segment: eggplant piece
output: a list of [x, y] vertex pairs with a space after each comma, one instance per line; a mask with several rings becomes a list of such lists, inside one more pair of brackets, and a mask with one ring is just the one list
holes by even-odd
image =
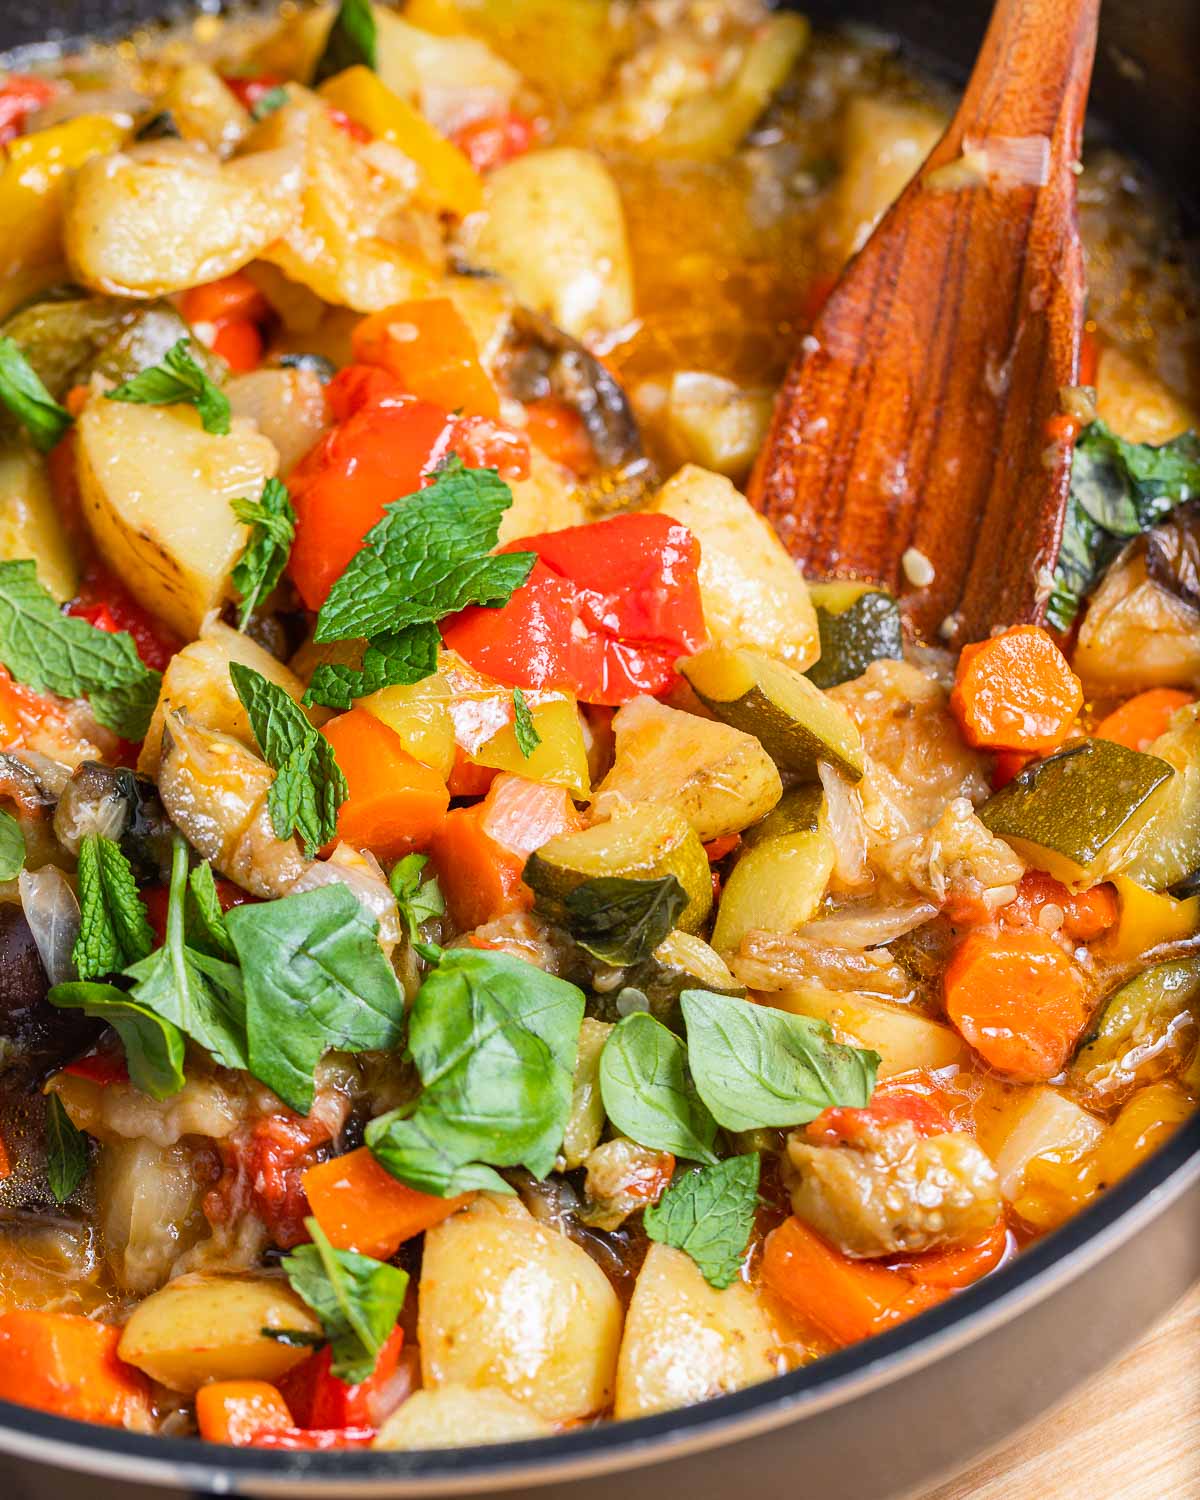
[[545, 317], [522, 307], [515, 309], [499, 361], [499, 371], [510, 392], [524, 403], [553, 396], [574, 409], [584, 424], [601, 468], [617, 469], [642, 459], [642, 442], [636, 418], [621, 385], [585, 347]]
[[1192, 502], [1179, 507], [1164, 521], [1149, 532], [1146, 541], [1146, 568], [1148, 577], [1191, 609], [1200, 615], [1200, 504]]
[[154, 782], [124, 767], [114, 767], [94, 762], [83, 762], [75, 771], [59, 799], [54, 818], [54, 831], [61, 844], [73, 853], [77, 852], [80, 840], [88, 833], [96, 832], [117, 842], [128, 860], [139, 883], [155, 883], [166, 879], [171, 862], [172, 830]]
[[103, 1031], [103, 1024], [78, 1012], [56, 1009], [45, 1000], [50, 985], [29, 925], [19, 903], [0, 903], [0, 1064], [5, 1078], [32, 1079], [44, 1075], [87, 1048]]
[[1071, 1082], [1105, 1102], [1165, 1075], [1194, 1049], [1196, 1028], [1200, 1015], [1200, 959], [1192, 956], [1153, 965], [1121, 986], [1106, 1000], [1092, 1031], [1069, 1069]]

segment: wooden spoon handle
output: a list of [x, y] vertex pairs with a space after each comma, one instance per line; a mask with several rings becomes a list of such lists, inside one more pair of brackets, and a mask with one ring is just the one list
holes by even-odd
[[[1075, 176], [1100, 0], [999, 0], [967, 92], [947, 133], [839, 282], [786, 379], [749, 490], [810, 575], [866, 577], [902, 594], [905, 551], [914, 547], [933, 567], [932, 582], [911, 567], [905, 611], [918, 634], [958, 644], [985, 636], [994, 624], [1042, 620], [1069, 486], [1070, 443], [1051, 443], [1050, 420], [1059, 408], [1059, 390], [1076, 382], [1085, 285], [1075, 212]], [[987, 179], [956, 183], [967, 143], [986, 151]], [[1049, 149], [1041, 183], [1007, 170], [1008, 159]]]

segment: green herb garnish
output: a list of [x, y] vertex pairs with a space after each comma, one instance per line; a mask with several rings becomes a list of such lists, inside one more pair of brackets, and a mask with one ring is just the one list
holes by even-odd
[[75, 1127], [56, 1093], [48, 1096], [45, 1127], [46, 1133], [46, 1159], [47, 1181], [52, 1195], [60, 1205], [69, 1199], [86, 1175], [88, 1166], [87, 1136]]
[[35, 446], [42, 452], [47, 452], [55, 446], [73, 423], [70, 413], [53, 398], [17, 343], [11, 337], [0, 337], [0, 401], [25, 428]]
[[342, 0], [327, 37], [323, 51], [316, 65], [312, 81], [314, 88], [326, 79], [355, 65], [363, 65], [375, 71], [377, 67], [377, 23], [369, 0]]
[[160, 364], [147, 368], [107, 393], [108, 400], [156, 406], [188, 404], [196, 408], [205, 431], [217, 435], [228, 435], [231, 424], [231, 408], [228, 398], [209, 378], [189, 352], [189, 339], [181, 338], [168, 350]]
[[513, 693], [515, 738], [521, 754], [528, 759], [542, 742], [541, 737], [537, 730], [523, 692], [520, 687], [513, 687]]
[[97, 834], [88, 834], [81, 840], [78, 855], [78, 884], [81, 918], [79, 934], [71, 954], [80, 980], [104, 978], [150, 955], [155, 939], [128, 860], [114, 841]]
[[394, 867], [389, 878], [389, 883], [409, 932], [410, 940], [415, 943], [420, 939], [419, 927], [422, 923], [445, 914], [445, 901], [435, 876], [422, 877], [428, 862], [428, 855], [413, 853], [402, 858]]
[[599, 1062], [599, 1084], [606, 1113], [617, 1130], [643, 1146], [689, 1160], [715, 1164], [716, 1122], [696, 1091], [687, 1073], [687, 1051], [681, 1039], [646, 1013], [635, 1013], [620, 1021], [607, 1038]]
[[241, 600], [238, 623], [239, 630], [244, 631], [252, 613], [277, 585], [286, 565], [295, 534], [296, 515], [287, 489], [277, 478], [266, 480], [259, 500], [236, 499], [230, 503], [237, 518], [250, 528], [250, 534], [242, 554], [232, 571], [231, 580]]
[[716, 1289], [728, 1288], [737, 1278], [748, 1246], [758, 1200], [760, 1157], [755, 1152], [737, 1156], [681, 1175], [669, 1187], [660, 1202], [645, 1209], [642, 1224], [648, 1237], [688, 1253], [708, 1283]]

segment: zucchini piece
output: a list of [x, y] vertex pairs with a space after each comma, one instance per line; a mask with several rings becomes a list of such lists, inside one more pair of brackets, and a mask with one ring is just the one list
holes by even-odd
[[611, 882], [645, 889], [625, 891], [630, 901], [629, 916], [637, 915], [637, 898], [657, 912], [669, 909], [667, 878], [672, 876], [686, 899], [681, 909], [639, 957], [647, 956], [675, 925], [693, 933], [702, 926], [712, 906], [712, 884], [708, 861], [699, 838], [682, 814], [669, 806], [646, 804], [634, 812], [549, 841], [530, 857], [524, 868], [524, 880], [534, 892], [540, 913], [574, 931], [571, 918], [591, 920], [593, 911], [603, 914], [618, 893]]
[[991, 832], [1006, 840], [1023, 860], [1073, 887], [1090, 887], [1118, 869], [1138, 879], [1124, 866], [1131, 844], [1162, 804], [1176, 772], [1166, 760], [1104, 740], [1084, 740], [1028, 767], [984, 803], [977, 814]]
[[697, 988], [739, 997], [746, 993], [715, 949], [694, 933], [676, 929], [659, 944], [645, 965], [629, 975], [629, 984], [647, 994], [653, 1008], [656, 1000], [666, 997], [676, 1000], [683, 990]]
[[736, 953], [746, 933], [755, 930], [791, 934], [816, 914], [836, 861], [836, 849], [824, 815], [823, 800], [818, 800], [813, 826], [758, 839], [739, 859], [724, 885], [711, 940], [718, 953]]
[[1070, 1067], [1070, 1079], [1093, 1094], [1103, 1095], [1151, 1082], [1169, 1070], [1170, 1062], [1189, 1046], [1200, 1014], [1200, 956], [1155, 964], [1118, 988], [1106, 1001], [1093, 1031]]
[[763, 842], [787, 835], [816, 830], [824, 805], [824, 792], [819, 784], [806, 784], [788, 789], [775, 807], [764, 818], [744, 832], [740, 857]]
[[892, 596], [869, 585], [845, 582], [810, 586], [810, 595], [815, 606], [820, 642], [820, 657], [806, 674], [817, 687], [824, 690], [861, 676], [876, 659], [902, 660], [903, 638], [899, 608]]
[[777, 768], [756, 738], [726, 724], [668, 707], [645, 695], [620, 708], [612, 723], [616, 739], [614, 764], [596, 793], [592, 814], [600, 819], [649, 802], [669, 803], [683, 813], [703, 843], [736, 832], [758, 821], [780, 800], [782, 786]]
[[1200, 708], [1190, 707], [1177, 713], [1172, 726], [1152, 744], [1149, 753], [1172, 767], [1175, 772], [1154, 812], [1143, 828], [1119, 869], [1131, 880], [1152, 891], [1164, 891], [1185, 881], [1200, 864]]
[[781, 770], [807, 780], [816, 780], [818, 763], [826, 762], [856, 783], [864, 774], [864, 753], [860, 731], [843, 707], [826, 697], [808, 678], [793, 668], [754, 650], [712, 649], [685, 661], [680, 669], [707, 708], [725, 722], [756, 737]]

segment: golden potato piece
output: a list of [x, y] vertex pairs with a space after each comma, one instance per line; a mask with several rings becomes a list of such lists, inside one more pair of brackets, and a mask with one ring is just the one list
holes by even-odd
[[79, 578], [78, 566], [60, 519], [51, 491], [45, 464], [29, 448], [13, 446], [0, 451], [0, 560], [36, 559], [39, 580], [60, 604], [69, 600], [77, 593]]
[[179, 1277], [138, 1305], [125, 1327], [118, 1350], [120, 1357], [169, 1388], [189, 1395], [208, 1381], [239, 1379], [274, 1381], [309, 1355], [308, 1349], [286, 1345], [265, 1335], [263, 1329], [287, 1330], [320, 1336], [320, 1322], [280, 1278], [191, 1274]]
[[397, 1450], [460, 1448], [466, 1443], [477, 1445], [550, 1435], [555, 1430], [552, 1425], [500, 1389], [447, 1385], [435, 1389], [416, 1391], [384, 1424], [373, 1444], [376, 1449]]

